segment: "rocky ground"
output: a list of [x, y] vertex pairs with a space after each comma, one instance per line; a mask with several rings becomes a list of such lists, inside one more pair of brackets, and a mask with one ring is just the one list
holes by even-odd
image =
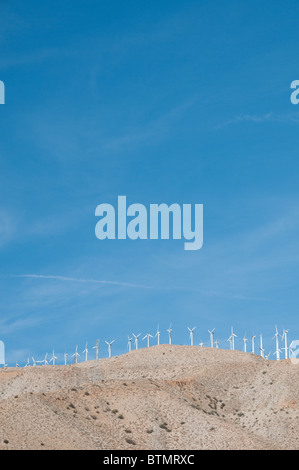
[[16, 368], [0, 369], [0, 449], [149, 449], [153, 450], [180, 449], [299, 449], [299, 365], [293, 365], [290, 360], [270, 361], [244, 352], [185, 346], [162, 345], [136, 351], [121, 356], [100, 360], [100, 368], [95, 361], [65, 366], [42, 366], [14, 369]]

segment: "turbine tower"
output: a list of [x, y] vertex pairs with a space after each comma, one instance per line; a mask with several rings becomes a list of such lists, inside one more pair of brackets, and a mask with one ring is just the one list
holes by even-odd
[[140, 333], [137, 335], [136, 336], [133, 332], [133, 335], [135, 339], [135, 348], [137, 351], [138, 347], [138, 340], [141, 335], [141, 333]]
[[265, 357], [264, 354], [265, 351], [263, 347], [263, 338], [261, 333], [260, 335], [260, 347], [261, 357], [263, 358]]
[[190, 339], [190, 345], [193, 346], [194, 329], [195, 331], [196, 327], [191, 328], [187, 327], [189, 331], [190, 335], [189, 333]]
[[214, 346], [214, 337], [213, 339], [214, 335], [214, 332], [215, 328], [214, 328], [210, 331], [209, 329], [208, 331], [210, 334], [210, 343], [212, 349]]
[[95, 346], [93, 346], [93, 349], [95, 349], [96, 355], [96, 360], [100, 359], [99, 358], [99, 339], [97, 339], [96, 342]]
[[33, 366], [35, 367], [37, 363], [37, 360], [36, 362], [34, 358], [32, 355]]
[[171, 323], [169, 329], [165, 330], [168, 332], [169, 336], [169, 343], [171, 346], [172, 342], [172, 327], [171, 329], [172, 324]]
[[157, 344], [160, 345], [160, 335], [161, 333], [159, 329], [159, 324], [157, 327], [157, 331], [155, 337], [157, 337]]
[[78, 363], [78, 357], [80, 357], [80, 354], [78, 352], [78, 346], [76, 346], [76, 348], [75, 353], [71, 356], [73, 357], [76, 364]]
[[86, 342], [86, 345], [84, 351], [82, 353], [84, 354], [85, 352], [85, 360], [87, 363], [88, 359], [88, 351], [89, 353], [88, 346], [88, 342]]
[[108, 346], [108, 357], [111, 358], [111, 345], [116, 341], [114, 340], [113, 340], [110, 342], [105, 341]]
[[145, 340], [147, 337], [147, 348], [151, 347], [150, 346], [150, 339], [148, 338], [152, 337], [150, 338], [154, 337], [150, 334], [146, 334], [142, 340]]
[[49, 364], [47, 360], [48, 354], [49, 353], [46, 353], [43, 361], [40, 361], [44, 363], [44, 365], [48, 365]]
[[256, 336], [254, 335], [253, 334], [251, 338], [252, 340], [252, 349], [251, 353], [254, 354], [255, 354], [255, 340]]
[[284, 340], [284, 348], [282, 348], [285, 352], [285, 359], [288, 359], [288, 351], [289, 351], [287, 338], [288, 330], [285, 329], [283, 330], [282, 341]]
[[52, 355], [52, 356], [50, 360], [50, 362], [53, 362], [54, 367], [55, 365], [55, 361], [57, 358], [54, 353], [54, 349]]
[[231, 334], [232, 350], [236, 349], [235, 348], [235, 344], [234, 340], [235, 342], [234, 338], [238, 336], [236, 335], [235, 335], [233, 331], [233, 327], [231, 327]]
[[130, 338], [128, 335], [128, 348], [130, 353], [131, 351], [131, 347], [132, 339], [134, 338]]
[[66, 366], [67, 364], [67, 360], [68, 354], [66, 351], [64, 354], [64, 362]]
[[219, 343], [218, 338], [215, 342], [215, 345], [218, 350], [219, 347]]
[[274, 354], [276, 355], [276, 359], [277, 361], [280, 360], [280, 353], [281, 351], [279, 347], [279, 335], [278, 330], [276, 324], [275, 326], [276, 332], [273, 338], [274, 339], [275, 337], [276, 345], [276, 350]]
[[244, 351], [246, 354], [247, 350], [247, 342], [248, 340], [246, 336], [246, 333], [245, 333], [243, 338], [244, 346]]

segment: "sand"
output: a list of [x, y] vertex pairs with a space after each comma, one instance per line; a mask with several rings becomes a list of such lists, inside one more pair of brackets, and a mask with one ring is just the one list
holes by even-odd
[[299, 365], [292, 364], [290, 360], [270, 361], [244, 352], [186, 346], [161, 345], [135, 351], [121, 356], [100, 360], [100, 370], [96, 361], [64, 366], [41, 366], [15, 369], [11, 368], [0, 370], [0, 449], [80, 449], [131, 450], [146, 449], [150, 450], [239, 449], [299, 449]]

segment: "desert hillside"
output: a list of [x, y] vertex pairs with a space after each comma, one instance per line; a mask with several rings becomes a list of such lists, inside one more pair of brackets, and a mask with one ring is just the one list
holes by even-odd
[[151, 449], [155, 450], [184, 449], [299, 449], [299, 367], [288, 361], [268, 361], [244, 352], [185, 346], [162, 345], [135, 351], [121, 356], [100, 360], [100, 367], [93, 361], [67, 366], [42, 366], [0, 370], [0, 449]]

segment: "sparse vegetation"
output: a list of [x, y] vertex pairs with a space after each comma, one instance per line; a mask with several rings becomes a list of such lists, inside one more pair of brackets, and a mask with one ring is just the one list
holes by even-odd
[[163, 422], [160, 426], [160, 428], [166, 430], [167, 432], [171, 432], [171, 431], [168, 427], [167, 423], [165, 422]]
[[136, 445], [135, 441], [133, 439], [127, 438], [125, 439], [127, 443], [132, 445]]

